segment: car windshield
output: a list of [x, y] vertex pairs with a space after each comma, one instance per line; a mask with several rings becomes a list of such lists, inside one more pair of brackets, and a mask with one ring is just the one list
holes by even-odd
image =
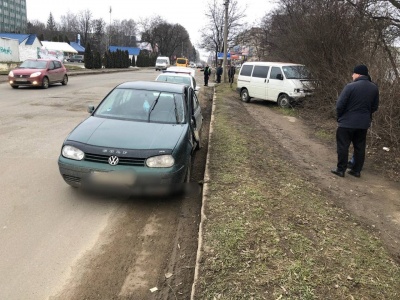
[[45, 69], [47, 65], [47, 61], [43, 61], [29, 60], [25, 60], [19, 67], [19, 68], [36, 69]]
[[101, 103], [93, 116], [117, 119], [129, 120], [156, 123], [161, 123], [178, 124], [185, 123], [185, 111], [184, 100], [181, 94], [177, 94], [166, 92], [144, 90], [128, 89], [114, 89]]
[[162, 64], [163, 63], [167, 63], [166, 59], [157, 59], [156, 63]]
[[161, 75], [155, 80], [158, 81], [163, 81], [173, 83], [184, 84], [191, 85], [191, 81], [190, 78], [181, 76], [165, 75]]
[[310, 78], [310, 74], [308, 70], [307, 70], [305, 66], [283, 66], [282, 68], [286, 78], [289, 79], [308, 79]]

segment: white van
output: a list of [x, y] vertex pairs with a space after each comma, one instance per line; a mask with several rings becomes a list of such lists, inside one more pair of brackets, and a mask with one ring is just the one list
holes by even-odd
[[168, 57], [160, 56], [158, 56], [156, 62], [155, 67], [156, 71], [161, 70], [166, 70], [169, 66], [170, 68], [170, 59]]
[[313, 91], [312, 83], [308, 72], [304, 65], [291, 63], [269, 62], [246, 62], [241, 66], [237, 81], [237, 90], [240, 95], [242, 101], [249, 102], [251, 98], [257, 98], [277, 102], [280, 107], [290, 107], [292, 103], [311, 95]]

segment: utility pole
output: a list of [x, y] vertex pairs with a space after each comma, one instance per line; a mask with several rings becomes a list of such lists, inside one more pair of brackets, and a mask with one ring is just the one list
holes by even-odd
[[227, 75], [228, 71], [226, 66], [227, 64], [227, 51], [228, 47], [227, 43], [228, 27], [228, 14], [229, 0], [225, 0], [224, 4], [225, 8], [225, 13], [224, 36], [224, 44], [223, 63], [223, 82], [226, 83], [227, 81]]
[[[110, 5], [110, 11], [109, 9], [110, 16], [109, 31], [109, 41], [108, 45], [111, 46], [111, 31], [112, 33], [111, 28], [111, 18], [112, 8]], [[108, 48], [107, 50], [109, 50]]]

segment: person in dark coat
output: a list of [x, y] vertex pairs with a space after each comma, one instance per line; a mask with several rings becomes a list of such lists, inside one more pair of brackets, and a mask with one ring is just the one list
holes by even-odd
[[348, 172], [351, 176], [359, 177], [364, 164], [365, 157], [366, 141], [367, 131], [371, 124], [372, 118], [372, 114], [378, 109], [379, 103], [379, 91], [377, 85], [370, 81], [367, 65], [357, 65], [354, 69], [352, 77], [354, 81], [346, 85], [340, 95], [337, 101], [336, 108], [338, 127], [336, 132], [336, 136], [338, 160], [336, 169], [330, 171], [337, 176], [343, 177], [348, 164], [348, 157], [349, 147], [352, 142], [354, 151], [354, 164]]
[[208, 63], [204, 69], [204, 86], [208, 86], [208, 82], [211, 72], [211, 70], [209, 66], [208, 67]]
[[223, 69], [221, 65], [222, 64], [219, 64], [216, 71], [217, 79], [217, 83], [220, 83], [221, 81], [221, 76], [223, 73]]
[[228, 74], [230, 86], [232, 86], [234, 79], [235, 72], [236, 70], [234, 66], [232, 65], [230, 66], [229, 67]]

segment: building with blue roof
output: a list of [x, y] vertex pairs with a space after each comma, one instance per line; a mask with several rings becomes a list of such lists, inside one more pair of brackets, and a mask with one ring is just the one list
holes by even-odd
[[129, 57], [131, 59], [135, 58], [135, 63], [137, 60], [137, 56], [138, 56], [140, 52], [140, 48], [132, 47], [113, 46], [109, 46], [109, 51], [112, 52], [116, 52], [117, 50], [124, 51], [128, 51]]
[[79, 54], [84, 54], [85, 50], [85, 48], [78, 43], [76, 42], [70, 42], [70, 46], [74, 48]]
[[[30, 58], [37, 58], [37, 54], [38, 48], [41, 49], [42, 45], [36, 34], [27, 34], [5, 33], [0, 33], [1, 44], [1, 48], [6, 50], [2, 51], [4, 55], [1, 56], [1, 61], [14, 61], [18, 62], [23, 61]], [[10, 59], [3, 56], [8, 53], [11, 53]]]

